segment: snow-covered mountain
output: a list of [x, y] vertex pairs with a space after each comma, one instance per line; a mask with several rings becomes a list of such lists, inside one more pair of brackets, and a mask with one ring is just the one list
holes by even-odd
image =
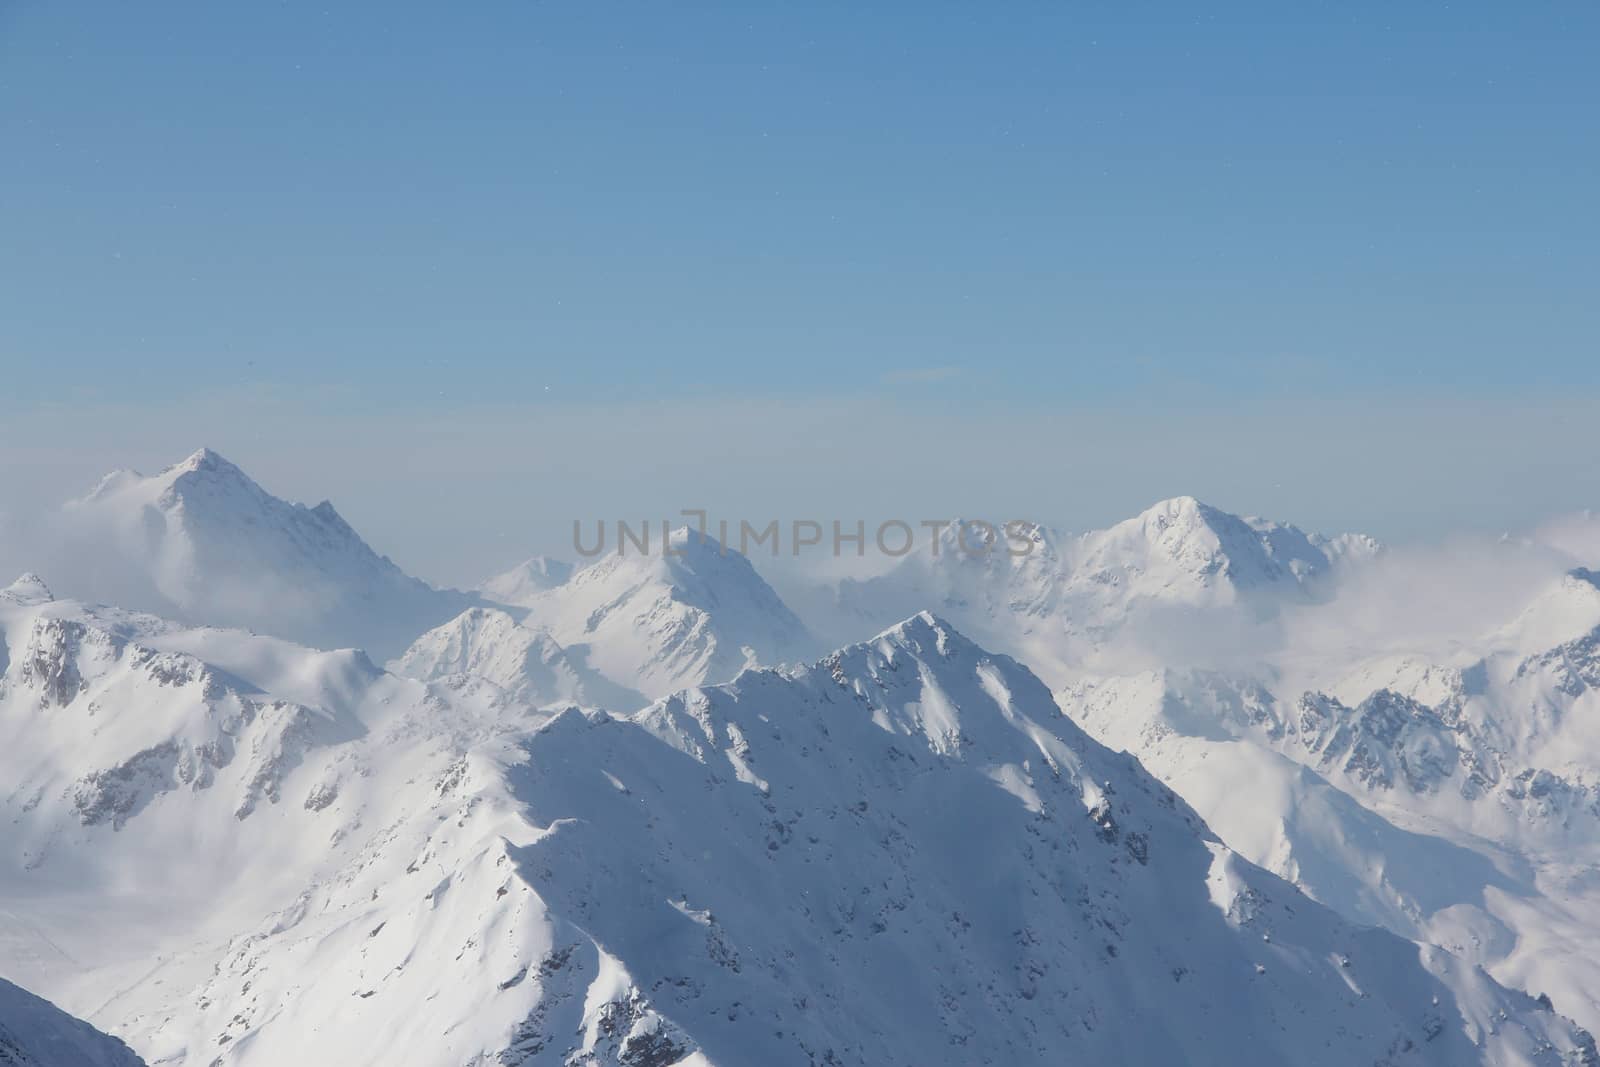
[[493, 682], [516, 698], [537, 705], [566, 702], [580, 705], [624, 709], [638, 708], [649, 702], [641, 694], [613, 682], [589, 668], [545, 631], [522, 624], [508, 612], [490, 608], [473, 608], [423, 635], [391, 666], [397, 673], [426, 681], [446, 680], [458, 676], [472, 676]]
[[[1404, 652], [1345, 667], [1329, 691], [1284, 692], [1270, 681], [1262, 685], [1206, 679], [1200, 689], [1236, 688], [1230, 700], [1210, 702], [1198, 718], [1175, 710], [1189, 704], [1199, 675], [1166, 671], [1163, 682], [1180, 694], [1175, 701], [1144, 701], [1152, 716], [1118, 715], [1115, 727], [1125, 737], [1133, 723], [1167, 732], [1218, 730], [1264, 745], [1310, 767], [1349, 792], [1402, 807], [1488, 840], [1562, 847], [1600, 841], [1600, 578], [1582, 569], [1559, 578], [1509, 624], [1475, 641], [1461, 642], [1445, 663]], [[1070, 691], [1106, 690], [1091, 683]]]
[[747, 665], [788, 663], [820, 651], [814, 638], [742, 554], [699, 532], [681, 528], [671, 533], [667, 546], [655, 545], [655, 552], [611, 553], [576, 572], [565, 583], [526, 599], [523, 626], [545, 631], [572, 655], [617, 686], [633, 689], [653, 698], [687, 686], [730, 679]]
[[12, 1067], [144, 1067], [144, 1062], [123, 1043], [96, 1030], [88, 1024], [67, 1014], [48, 1002], [0, 978], [0, 1063]]
[[1459, 820], [1485, 836], [1526, 838], [1528, 833], [1582, 840], [1600, 839], [1600, 575], [1580, 567], [1548, 585], [1515, 619], [1482, 638], [1462, 643], [1444, 663], [1413, 654], [1397, 654], [1356, 665], [1327, 692], [1308, 692], [1297, 703], [1296, 739], [1310, 761], [1332, 768], [1367, 790], [1404, 790], [1445, 817]]
[[487, 600], [503, 605], [524, 606], [534, 597], [566, 582], [576, 570], [571, 563], [542, 556], [535, 556], [502, 573], [482, 582], [477, 591]]
[[1203, 606], [1234, 603], [1257, 595], [1304, 591], [1329, 572], [1338, 559], [1374, 553], [1377, 546], [1370, 539], [1349, 535], [1334, 539], [1306, 534], [1293, 526], [1258, 518], [1234, 516], [1187, 496], [1160, 502], [1134, 518], [1080, 538], [1072, 555], [1072, 575], [1068, 587], [1082, 591], [1084, 600], [1118, 607], [1149, 599]]
[[1600, 865], [1600, 657], [1600, 589], [1592, 572], [1578, 570], [1553, 583], [1509, 624], [1474, 642], [1463, 642], [1448, 663], [1400, 653], [1347, 669], [1335, 692], [1283, 693], [1271, 677], [1258, 681], [1201, 672], [1163, 672], [1074, 683], [1057, 694], [1063, 709], [1105, 743], [1132, 751], [1199, 809], [1232, 845], [1348, 915], [1453, 948], [1522, 988], [1548, 991], [1587, 1024], [1600, 1024], [1600, 932], [1588, 917], [1600, 912], [1600, 893], [1592, 874]]
[[[467, 752], [501, 734], [529, 730], [545, 718], [491, 684], [461, 677], [430, 685], [385, 674], [357, 651], [322, 652], [239, 631], [186, 628], [146, 615], [50, 598], [42, 583], [29, 579], [0, 595], [0, 725], [9, 741], [0, 751], [0, 900], [0, 948], [14, 978], [132, 1044], [154, 1063], [236, 1062], [252, 1045], [248, 1035], [262, 1012], [315, 1039], [316, 1018], [287, 1016], [279, 1004], [243, 993], [222, 1005], [194, 994], [221, 966], [272, 930], [296, 941], [306, 902], [352, 882], [365, 871], [400, 909], [420, 897], [404, 889], [405, 871], [453, 815]], [[479, 984], [451, 1010], [418, 991], [408, 1013], [426, 1023], [432, 1045], [411, 1045], [392, 1019], [378, 1029], [394, 1032], [389, 1047], [359, 1027], [343, 1029], [301, 1057], [306, 1062], [467, 1062], [494, 1040], [476, 1027], [512, 1024], [477, 1002], [486, 992]], [[493, 852], [500, 838], [487, 829], [464, 846]], [[460, 950], [430, 954], [418, 981]], [[271, 1053], [244, 1062], [284, 1063]], [[436, 1028], [460, 1030], [441, 1044]], [[265, 988], [270, 966], [252, 975]]]
[[1162, 655], [1158, 634], [1203, 633], [1225, 615], [1248, 623], [1270, 615], [1284, 603], [1302, 603], [1320, 595], [1341, 565], [1376, 555], [1379, 546], [1369, 538], [1349, 534], [1331, 539], [1268, 520], [1235, 516], [1185, 496], [1161, 502], [1112, 528], [1071, 537], [1041, 526], [1014, 527], [956, 522], [942, 531], [934, 544], [912, 553], [883, 576], [839, 583], [833, 605], [817, 612], [812, 626], [837, 639], [921, 609], [939, 611], [964, 629], [1024, 658], [1058, 683], [1103, 658], [1112, 642], [1133, 641], [1142, 657]]
[[473, 599], [457, 591], [436, 589], [402, 572], [391, 560], [374, 552], [325, 500], [314, 507], [288, 503], [266, 492], [237, 467], [207, 448], [151, 477], [124, 470], [109, 475], [88, 495], [67, 505], [61, 517], [62, 558], [56, 562], [64, 592], [117, 602], [202, 624], [245, 627], [321, 647], [363, 647], [381, 658], [397, 654], [419, 633], [461, 612]]
[[[60, 598], [30, 574], [0, 596], [0, 952], [9, 978], [128, 1043], [152, 1063], [221, 1067], [302, 1061], [599, 1064], [1055, 1063], [1066, 1057], [1133, 1063], [1600, 1063], [1583, 1026], [1600, 1022], [1600, 576], [1579, 566], [1530, 594], [1549, 546], [1504, 549], [1516, 571], [1484, 573], [1495, 625], [1456, 623], [1445, 605], [1421, 629], [1380, 624], [1383, 614], [1428, 591], [1368, 538], [1329, 539], [1176, 498], [1107, 530], [1074, 536], [1011, 527], [982, 552], [981, 534], [956, 526], [876, 579], [841, 582], [807, 628], [743, 556], [686, 529], [652, 553], [610, 554], [578, 570], [535, 557], [468, 594], [431, 589], [370, 550], [327, 506], [281, 502], [205, 450], [154, 478], [119, 473], [65, 511], [63, 591], [124, 595], [134, 611]], [[1441, 566], [1452, 588], [1473, 578]]]
[[936, 618], [923, 615], [808, 667], [758, 672], [671, 696], [629, 717], [575, 709], [543, 714], [464, 674], [431, 684], [384, 674], [355, 652], [325, 653], [235, 631], [185, 629], [148, 616], [51, 599], [42, 582], [25, 580], [0, 598], [3, 643], [0, 856], [0, 938], [25, 983], [127, 1040], [153, 1064], [381, 1063], [624, 1064], [1057, 1064], [1067, 1052], [1100, 1062], [1546, 1064], [1590, 1062], [1594, 1043], [1553, 1011], [1444, 952], [1349, 924], [1234, 854], [1167, 788], [1060, 717], [1044, 685], [1012, 660], [986, 653]]
[[[751, 673], [730, 684], [673, 696], [629, 720], [566, 714], [525, 745], [527, 768], [512, 768], [514, 788], [548, 832], [520, 860], [545, 900], [564, 899], [626, 964], [635, 988], [660, 991], [654, 1006], [682, 1028], [670, 1039], [717, 1062], [1055, 1063], [1067, 1052], [1098, 1063], [1377, 1062], [1387, 1055], [1447, 1063], [1590, 1055], [1586, 1036], [1564, 1052], [1542, 1045], [1547, 1037], [1492, 1021], [1504, 1009], [1524, 1019], [1532, 1000], [1502, 991], [1450, 956], [1346, 923], [1235, 856], [1133, 761], [1105, 750], [1056, 714], [1041, 683], [1013, 661], [985, 653], [935, 617], [923, 615], [800, 671]], [[592, 872], [575, 886], [561, 878], [583, 856]], [[576, 762], [577, 752], [597, 754], [602, 776]]]

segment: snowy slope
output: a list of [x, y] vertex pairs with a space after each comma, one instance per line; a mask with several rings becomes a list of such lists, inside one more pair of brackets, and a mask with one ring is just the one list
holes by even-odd
[[1600, 1025], [1600, 934], [1591, 917], [1600, 912], [1600, 789], [1596, 649], [1600, 644], [1600, 591], [1589, 572], [1578, 571], [1552, 584], [1509, 624], [1461, 648], [1452, 663], [1400, 654], [1357, 666], [1335, 688], [1342, 694], [1280, 692], [1270, 676], [1264, 683], [1198, 672], [1166, 672], [1074, 683], [1057, 694], [1063, 709], [1102, 741], [1134, 753], [1197, 807], [1233, 846], [1348, 915], [1449, 947], [1489, 967], [1501, 980], [1548, 994], [1587, 1025]]
[[[361, 652], [322, 652], [238, 631], [183, 628], [146, 615], [49, 599], [41, 584], [29, 580], [0, 595], [0, 643], [7, 669], [0, 679], [0, 725], [9, 741], [0, 751], [0, 949], [15, 979], [132, 1043], [156, 1063], [201, 1039], [185, 1032], [174, 1046], [148, 1036], [216, 966], [236, 939], [372, 849], [417, 846], [436, 828], [439, 788], [470, 748], [499, 733], [526, 729], [543, 718], [494, 686], [465, 678], [429, 685], [381, 673]], [[207, 1035], [196, 1062], [209, 1064], [226, 1029]]]
[[542, 556], [535, 556], [502, 573], [482, 582], [477, 591], [486, 599], [495, 603], [516, 606], [524, 606], [537, 595], [562, 584], [571, 577], [575, 569], [570, 563]]
[[597, 674], [543, 631], [521, 623], [507, 612], [489, 608], [474, 608], [419, 637], [392, 666], [396, 673], [426, 681], [443, 680], [466, 674], [494, 682], [518, 699], [534, 704], [567, 703], [623, 709], [640, 707], [648, 702], [644, 697]]
[[548, 632], [566, 651], [615, 684], [656, 697], [682, 687], [729, 679], [749, 664], [775, 665], [819, 652], [813, 637], [743, 555], [700, 533], [680, 528], [672, 533], [668, 553], [655, 543], [652, 553], [610, 553], [577, 572], [563, 584], [526, 600], [525, 626]]
[[1177, 798], [1130, 760], [1098, 746], [1058, 713], [1042, 683], [1012, 661], [987, 654], [929, 615], [789, 673], [762, 671], [669, 697], [630, 717], [567, 709], [549, 718], [466, 674], [429, 684], [385, 674], [354, 653], [322, 653], [233, 631], [183, 629], [146, 616], [53, 600], [31, 580], [0, 599], [6, 659], [0, 714], [10, 744], [0, 755], [0, 851], [5, 945], [33, 986], [164, 1064], [405, 1063], [546, 1064], [1056, 1064], [1066, 1055], [1096, 1062], [1521, 1064], [1579, 1062], [1593, 1044], [1558, 1016], [1443, 952], [1346, 923], [1228, 851]]
[[373, 551], [326, 501], [314, 507], [288, 503], [267, 493], [236, 466], [206, 448], [152, 477], [125, 470], [106, 477], [89, 495], [66, 506], [62, 518], [66, 560], [56, 563], [65, 593], [117, 602], [204, 624], [250, 628], [320, 647], [363, 647], [382, 658], [397, 654], [418, 634], [460, 612], [471, 600], [466, 594], [436, 589], [403, 573], [394, 563]]
[[1252, 736], [1315, 768], [1352, 792], [1378, 797], [1493, 840], [1561, 846], [1600, 841], [1600, 586], [1592, 572], [1579, 570], [1554, 581], [1508, 624], [1476, 639], [1461, 642], [1446, 662], [1404, 652], [1346, 666], [1330, 690], [1286, 695], [1256, 723]]
[[0, 978], [0, 1063], [13, 1067], [143, 1067], [143, 1061], [122, 1043], [9, 982]]

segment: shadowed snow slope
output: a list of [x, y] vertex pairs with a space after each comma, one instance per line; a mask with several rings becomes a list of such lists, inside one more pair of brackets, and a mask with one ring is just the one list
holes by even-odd
[[1221, 846], [1187, 808], [1129, 758], [1106, 751], [1057, 714], [1042, 684], [1011, 660], [987, 654], [926, 614], [799, 672], [749, 672], [730, 684], [676, 695], [625, 721], [566, 713], [525, 744], [526, 763], [510, 770], [511, 787], [543, 834], [515, 852], [520, 870], [549, 904], [570, 914], [628, 968], [628, 980], [710, 1060], [722, 1063], [1016, 1064], [1061, 1062], [1186, 1063], [1518, 1062], [1562, 1062], [1561, 1048], [1586, 1055], [1587, 1038], [1443, 952], [1349, 925]]
[[274, 498], [230, 462], [206, 448], [150, 478], [126, 470], [107, 476], [91, 494], [68, 505], [62, 514], [64, 559], [55, 564], [69, 594], [106, 599], [204, 624], [250, 628], [320, 647], [364, 647], [382, 659], [398, 653], [418, 634], [460, 612], [471, 600], [466, 594], [434, 588], [403, 573], [393, 562], [373, 551], [326, 501], [312, 508]]
[[143, 1061], [121, 1042], [96, 1030], [88, 1024], [61, 1011], [48, 1002], [0, 978], [0, 1063], [12, 1067], [143, 1067]]

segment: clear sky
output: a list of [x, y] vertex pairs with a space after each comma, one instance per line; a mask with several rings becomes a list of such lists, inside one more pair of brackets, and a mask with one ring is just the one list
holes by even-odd
[[427, 576], [461, 582], [535, 549], [560, 550], [573, 519], [709, 507], [737, 517], [992, 513], [1095, 526], [1176, 492], [1324, 528], [1360, 527], [1391, 539], [1527, 522], [1600, 502], [1595, 445], [1600, 417], [1600, 4], [1358, 4], [867, 3], [254, 3], [0, 0], [0, 489], [12, 509], [78, 493], [108, 466], [158, 467], [208, 443], [287, 497], [334, 500], [376, 545]]

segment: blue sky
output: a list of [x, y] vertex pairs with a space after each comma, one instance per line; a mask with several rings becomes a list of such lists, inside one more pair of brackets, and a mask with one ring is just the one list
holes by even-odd
[[573, 517], [706, 504], [736, 513], [1016, 512], [1086, 526], [1180, 491], [1299, 521], [1412, 537], [1600, 504], [1592, 435], [1600, 405], [1597, 189], [1600, 185], [1600, 7], [1589, 5], [1078, 4], [162, 3], [0, 1], [0, 418], [0, 476], [21, 500], [67, 495], [105, 466], [159, 467], [205, 442], [289, 497], [334, 499], [401, 561], [446, 578], [559, 540]]

